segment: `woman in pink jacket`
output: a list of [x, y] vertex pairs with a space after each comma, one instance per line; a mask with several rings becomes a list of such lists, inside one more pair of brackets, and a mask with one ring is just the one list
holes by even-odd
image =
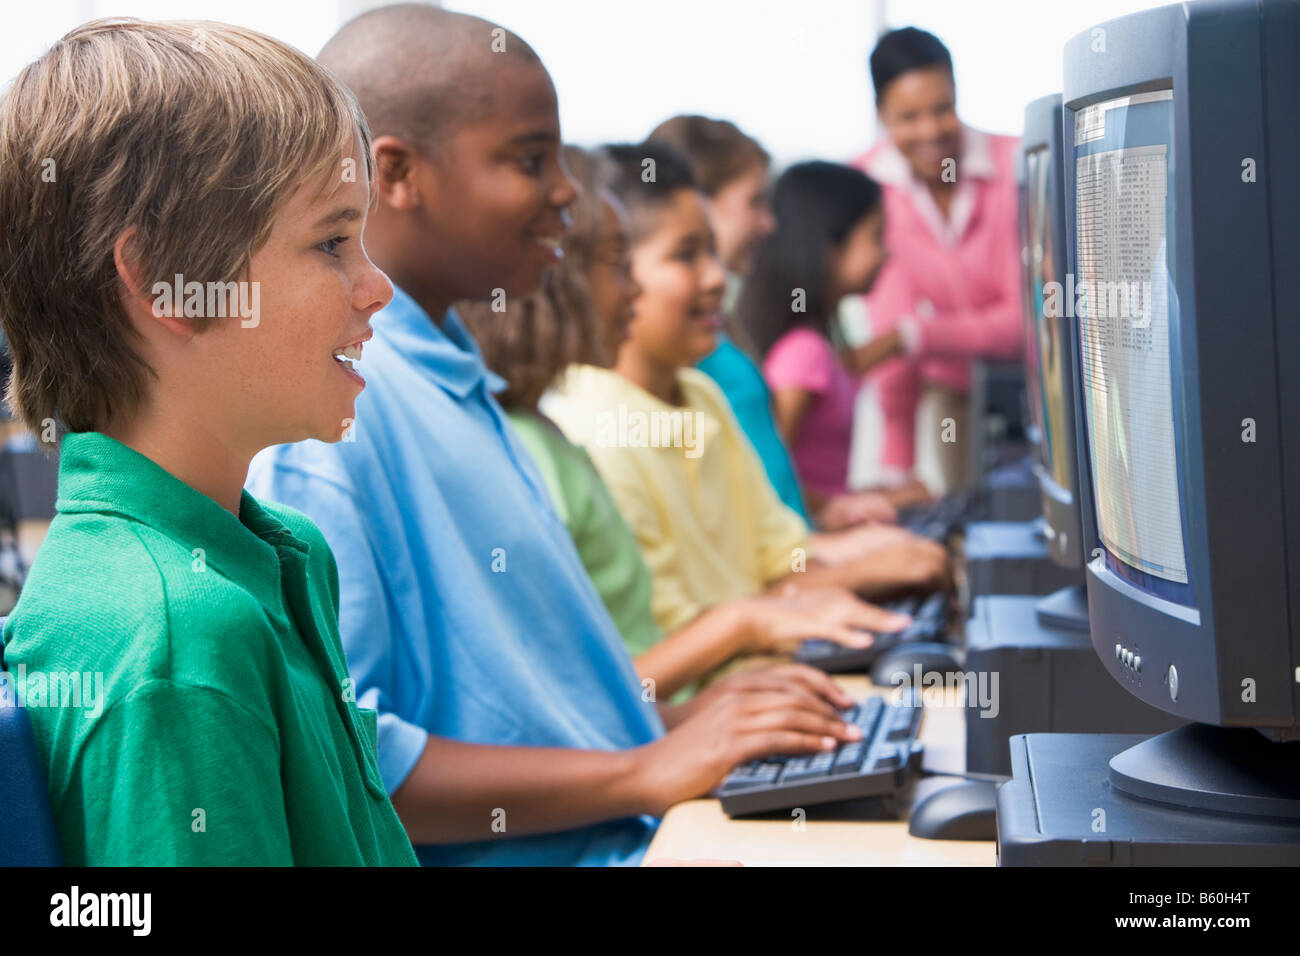
[[972, 358], [1016, 359], [1022, 352], [1022, 324], [1015, 154], [1017, 139], [989, 134], [964, 125], [955, 111], [955, 87], [950, 53], [934, 35], [913, 27], [885, 33], [869, 57], [878, 114], [885, 136], [854, 164], [880, 183], [884, 191], [885, 244], [892, 255], [865, 301], [872, 340], [852, 353], [859, 372], [870, 371], [884, 421], [881, 461], [885, 475], [901, 479], [910, 475], [916, 461], [916, 413], [925, 392], [935, 401], [938, 423], [954, 419], [946, 434], [933, 435], [945, 484], [950, 488], [963, 484], [968, 438], [965, 422]]

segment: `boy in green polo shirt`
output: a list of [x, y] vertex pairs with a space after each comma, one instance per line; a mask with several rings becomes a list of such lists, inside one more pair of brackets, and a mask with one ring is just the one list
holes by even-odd
[[[377, 773], [374, 712], [358, 710], [337, 635], [337, 567], [322, 535], [304, 516], [242, 492], [248, 463], [262, 447], [310, 438], [337, 442], [347, 430], [363, 380], [350, 366], [370, 334], [368, 318], [391, 299], [391, 287], [360, 246], [370, 183], [369, 133], [350, 93], [312, 60], [267, 36], [220, 24], [100, 20], [78, 27], [20, 73], [0, 103], [0, 260], [0, 317], [15, 359], [7, 398], [27, 426], [47, 439], [62, 431], [58, 511], [3, 635], [3, 667], [14, 674], [44, 761], [61, 847], [69, 864], [415, 864], [414, 854]], [[60, 677], [81, 674], [103, 695], [50, 694]]]

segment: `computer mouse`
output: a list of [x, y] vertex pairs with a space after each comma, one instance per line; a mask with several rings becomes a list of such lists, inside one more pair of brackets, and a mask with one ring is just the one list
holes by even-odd
[[909, 834], [924, 839], [951, 840], [996, 840], [996, 782], [957, 778], [933, 777], [917, 782], [908, 824]]
[[[962, 671], [962, 666], [954, 655], [954, 648], [948, 644], [929, 642], [908, 642], [882, 652], [871, 668], [872, 683], [878, 686], [893, 687], [905, 681], [920, 689], [924, 688], [926, 674], [933, 673], [941, 675]], [[894, 679], [895, 674], [906, 675], [906, 678]], [[918, 682], [918, 664], [920, 677]]]

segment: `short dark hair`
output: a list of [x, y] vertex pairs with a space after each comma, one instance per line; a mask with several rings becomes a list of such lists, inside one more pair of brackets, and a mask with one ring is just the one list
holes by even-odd
[[899, 76], [910, 71], [934, 67], [943, 67], [952, 76], [953, 66], [949, 50], [935, 35], [914, 27], [905, 27], [890, 31], [881, 36], [869, 57], [870, 71], [876, 96], [876, 103], [880, 102], [888, 85]]
[[646, 141], [639, 144], [614, 144], [603, 147], [601, 153], [608, 171], [608, 187], [628, 211], [631, 222], [631, 240], [634, 244], [644, 238], [650, 228], [650, 217], [673, 202], [677, 193], [684, 189], [695, 190], [699, 188], [687, 159], [670, 145], [659, 141]]
[[[761, 358], [786, 332], [800, 325], [827, 335], [836, 303], [830, 301], [827, 263], [833, 248], [843, 242], [860, 221], [882, 206], [882, 190], [876, 182], [855, 168], [824, 161], [811, 161], [790, 166], [775, 183], [772, 206], [778, 226], [759, 247], [741, 293], [736, 312]], [[791, 296], [796, 288], [804, 291], [804, 312], [793, 312]]]
[[701, 189], [707, 196], [714, 197], [725, 187], [755, 166], [769, 167], [770, 156], [757, 141], [743, 132], [733, 122], [696, 115], [677, 115], [663, 122], [650, 133], [648, 140], [668, 143], [686, 158]]
[[488, 75], [505, 61], [544, 68], [536, 52], [522, 38], [490, 21], [423, 3], [401, 3], [376, 7], [346, 22], [322, 48], [316, 60], [354, 92], [374, 136], [394, 135], [421, 150], [437, 153], [465, 127], [490, 115], [498, 105]]

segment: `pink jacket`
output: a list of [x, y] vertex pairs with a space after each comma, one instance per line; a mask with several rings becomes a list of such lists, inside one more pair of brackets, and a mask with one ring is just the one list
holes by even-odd
[[865, 301], [873, 336], [889, 330], [903, 321], [910, 354], [884, 362], [868, 378], [877, 394], [884, 421], [883, 466], [908, 470], [915, 464], [915, 417], [924, 384], [937, 384], [958, 390], [970, 389], [970, 359], [980, 357], [1015, 359], [1022, 353], [1022, 299], [1015, 158], [1019, 140], [964, 127], [964, 150], [955, 168], [957, 186], [946, 222], [923, 184], [913, 178], [904, 156], [886, 138], [852, 163], [880, 182], [884, 192], [885, 242], [891, 257]]

